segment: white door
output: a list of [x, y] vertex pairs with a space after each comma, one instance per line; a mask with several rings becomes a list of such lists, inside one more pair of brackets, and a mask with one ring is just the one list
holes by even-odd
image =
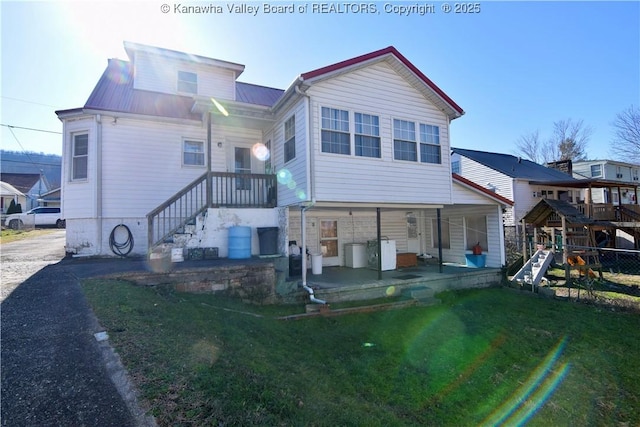
[[413, 253], [421, 253], [420, 246], [420, 233], [418, 221], [417, 216], [413, 213], [408, 213], [406, 217], [407, 235], [407, 244], [408, 252]]
[[335, 266], [340, 265], [339, 240], [338, 239], [338, 221], [333, 219], [320, 219], [319, 245], [323, 258], [323, 265], [328, 266]]

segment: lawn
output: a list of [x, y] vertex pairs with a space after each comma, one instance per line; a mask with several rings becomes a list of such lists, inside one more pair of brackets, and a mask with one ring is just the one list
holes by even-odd
[[85, 293], [141, 394], [142, 402], [160, 425], [298, 425], [302, 426], [509, 425], [640, 425], [640, 315], [538, 297], [529, 293], [508, 289], [473, 290], [440, 294], [443, 304], [371, 313], [284, 321], [276, 317], [303, 311], [302, 306], [251, 306], [209, 295], [182, 294], [163, 287], [142, 287], [119, 281], [92, 280], [82, 283]]
[[17, 230], [9, 229], [2, 229], [0, 233], [0, 244], [21, 240], [45, 234], [52, 233], [58, 229], [32, 229]]

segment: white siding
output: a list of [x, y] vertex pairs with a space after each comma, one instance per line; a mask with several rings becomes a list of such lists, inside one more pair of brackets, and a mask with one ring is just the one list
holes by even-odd
[[498, 194], [511, 200], [514, 200], [514, 196], [512, 182], [513, 179], [511, 177], [479, 163], [464, 156], [460, 156], [460, 161], [461, 171], [460, 175], [477, 184], [485, 188], [490, 189]]
[[[293, 205], [312, 199], [308, 189], [307, 166], [308, 147], [307, 136], [308, 120], [305, 107], [306, 101], [303, 97], [290, 108], [278, 114], [278, 119], [270, 134], [272, 134], [272, 147], [273, 153], [272, 164], [278, 176], [278, 205], [283, 206]], [[296, 126], [295, 145], [296, 158], [284, 164], [284, 124], [294, 113]], [[286, 181], [279, 176], [289, 176], [290, 180]]]
[[[78, 120], [67, 120], [64, 125], [62, 171], [61, 177], [62, 183], [62, 204], [61, 202], [62, 215], [67, 219], [91, 218], [96, 216], [96, 160], [97, 128], [95, 118], [91, 116]], [[88, 141], [88, 153], [87, 180], [71, 181], [72, 159], [72, 139], [74, 134], [87, 132], [89, 136]]]
[[[386, 64], [381, 63], [316, 84], [308, 92], [312, 97], [314, 179], [317, 201], [414, 203], [451, 203], [450, 152], [448, 129], [448, 120], [444, 113], [436, 108]], [[353, 112], [377, 115], [380, 121], [381, 159], [355, 156], [353, 136], [351, 140], [351, 155], [330, 154], [321, 152], [321, 107], [339, 108], [350, 112], [350, 127], [353, 133]], [[439, 126], [442, 164], [433, 164], [393, 160], [393, 119], [398, 119]]]
[[134, 65], [135, 69], [134, 88], [137, 89], [172, 94], [178, 93], [177, 86], [178, 71], [185, 71], [197, 73], [197, 95], [214, 97], [220, 99], [235, 100], [235, 74], [232, 70], [200, 64], [168, 59], [143, 52], [137, 52]]

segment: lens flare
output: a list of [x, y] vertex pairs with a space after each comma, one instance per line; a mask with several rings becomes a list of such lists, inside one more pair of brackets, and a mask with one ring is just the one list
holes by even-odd
[[252, 146], [252, 152], [255, 158], [256, 158], [261, 161], [265, 161], [269, 159], [270, 157], [270, 152], [266, 145], [262, 143], [257, 143]]
[[394, 295], [396, 290], [395, 286], [389, 286], [385, 291], [386, 296], [388, 296], [389, 297]]
[[279, 183], [283, 185], [288, 185], [291, 181], [292, 179], [292, 175], [290, 171], [286, 169], [280, 169], [277, 173], [277, 179]]
[[306, 200], [306, 194], [303, 190], [299, 189], [296, 192], [296, 197], [300, 200]]
[[[495, 426], [504, 423], [508, 425], [523, 425], [547, 400], [551, 396], [568, 372], [570, 366], [566, 363], [562, 363], [558, 369], [552, 371], [566, 345], [567, 340], [564, 336], [558, 343], [547, 355], [524, 383], [507, 400], [482, 422], [481, 426]], [[533, 405], [527, 404], [527, 402], [533, 403]]]
[[220, 113], [226, 117], [230, 115], [229, 114], [225, 108], [219, 102], [213, 98], [211, 98], [211, 100], [213, 104], [217, 109]]

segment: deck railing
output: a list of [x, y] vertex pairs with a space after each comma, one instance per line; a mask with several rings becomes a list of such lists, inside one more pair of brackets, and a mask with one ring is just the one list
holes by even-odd
[[574, 206], [585, 215], [595, 220], [610, 221], [618, 221], [635, 222], [640, 221], [640, 206], [633, 204], [626, 204], [621, 206], [612, 204], [575, 204]]
[[275, 175], [214, 172], [209, 172], [202, 175], [160, 205], [155, 209], [147, 214], [148, 230], [148, 248], [149, 252], [156, 246], [185, 226], [208, 208], [228, 207], [241, 208], [272, 208], [277, 206], [276, 187], [276, 180]]

